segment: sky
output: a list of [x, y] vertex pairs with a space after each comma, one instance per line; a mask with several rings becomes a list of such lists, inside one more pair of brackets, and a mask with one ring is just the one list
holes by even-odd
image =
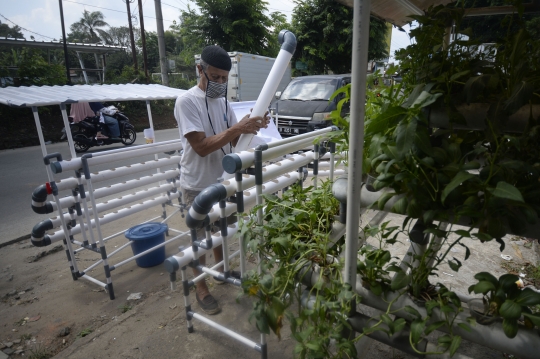
[[[15, 24], [23, 28], [22, 32], [28, 40], [32, 34], [36, 40], [44, 40], [61, 39], [62, 32], [59, 11], [59, 0], [0, 0], [0, 21], [11, 26]], [[111, 26], [127, 26], [127, 20], [125, 0], [63, 0], [63, 7], [66, 30], [69, 33], [69, 26], [80, 19], [84, 10], [93, 11], [100, 11], [104, 14], [106, 22]], [[180, 10], [186, 10], [188, 5], [192, 8], [196, 8], [194, 2], [187, 0], [161, 0], [165, 30], [179, 17]], [[142, 0], [143, 6], [145, 31], [156, 31], [155, 9], [154, 0]], [[295, 3], [289, 0], [266, 0], [270, 11], [279, 11], [285, 14], [290, 22]], [[398, 31], [394, 28], [392, 34], [391, 55], [390, 62], [395, 50], [407, 46], [409, 42], [409, 38], [405, 33]], [[130, 5], [132, 14], [138, 15], [138, 0], [134, 0]]]

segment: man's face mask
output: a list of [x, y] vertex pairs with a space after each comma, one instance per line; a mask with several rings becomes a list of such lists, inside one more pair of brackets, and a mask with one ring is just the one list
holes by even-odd
[[210, 98], [217, 98], [224, 97], [226, 93], [227, 87], [227, 82], [222, 83], [218, 83], [210, 80], [208, 76], [204, 70], [203, 71], [203, 72], [207, 79], [208, 83], [206, 89], [206, 96]]

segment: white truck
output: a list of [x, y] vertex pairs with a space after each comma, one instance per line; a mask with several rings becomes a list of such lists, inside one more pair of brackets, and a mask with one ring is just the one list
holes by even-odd
[[[239, 52], [229, 52], [232, 63], [232, 67], [229, 76], [227, 94], [227, 99], [232, 102], [249, 101], [253, 101], [257, 100], [270, 71], [276, 59], [268, 57]], [[277, 91], [283, 91], [291, 79], [291, 66], [290, 62], [278, 87]], [[197, 65], [200, 60], [200, 54], [195, 56], [195, 61]]]

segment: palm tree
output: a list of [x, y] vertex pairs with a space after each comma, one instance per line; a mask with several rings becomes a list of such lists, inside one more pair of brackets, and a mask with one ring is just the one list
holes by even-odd
[[104, 15], [99, 11], [90, 12], [86, 10], [83, 12], [83, 16], [78, 22], [74, 23], [69, 27], [73, 34], [74, 32], [84, 38], [79, 40], [85, 40], [90, 42], [95, 43], [103, 41], [107, 44], [108, 35], [106, 31], [99, 28], [110, 25], [104, 21]]

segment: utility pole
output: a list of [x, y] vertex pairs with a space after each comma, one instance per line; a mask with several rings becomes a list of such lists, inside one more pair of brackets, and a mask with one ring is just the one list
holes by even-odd
[[161, 5], [161, 0], [154, 0], [155, 4], [156, 21], [157, 25], [158, 43], [160, 62], [161, 72], [162, 84], [169, 87], [168, 70], [168, 66], [166, 54], [165, 41], [164, 34], [163, 19]]
[[149, 82], [148, 69], [148, 65], [146, 47], [146, 43], [144, 27], [143, 12], [143, 7], [142, 0], [138, 0], [139, 13], [140, 23], [141, 33], [141, 37], [143, 50], [143, 54], [144, 70], [147, 84]]
[[62, 31], [63, 41], [64, 53], [66, 70], [67, 80], [67, 85], [71, 85], [70, 71], [69, 64], [69, 60], [67, 46], [67, 42], [66, 38], [64, 21], [63, 10], [62, 0], [59, 0], [59, 5], [61, 21]]
[[136, 72], [138, 70], [138, 66], [136, 49], [134, 40], [134, 36], [131, 18], [130, 5], [130, 0], [125, 0], [127, 8], [128, 21], [130, 34], [131, 45], [132, 55], [134, 63], [134, 68]]

